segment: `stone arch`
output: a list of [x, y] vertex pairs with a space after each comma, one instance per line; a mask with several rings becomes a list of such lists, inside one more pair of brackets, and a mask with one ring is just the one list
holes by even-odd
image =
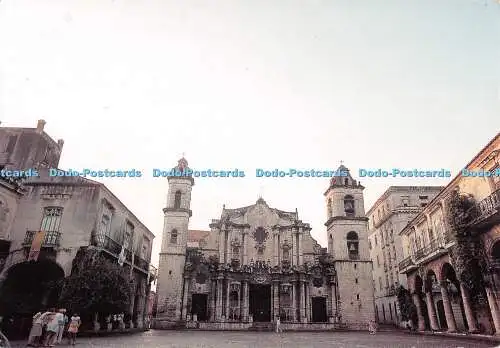
[[492, 261], [495, 261], [500, 262], [500, 237], [492, 241], [490, 246], [488, 249], [488, 255]]
[[31, 319], [34, 313], [43, 309], [57, 306], [59, 301], [60, 296], [65, 275], [64, 269], [54, 260], [46, 258], [35, 261], [26, 261], [14, 264], [6, 272], [6, 276], [0, 288], [0, 314], [7, 318], [12, 319], [13, 325], [9, 334], [15, 336], [27, 334], [31, 325]]

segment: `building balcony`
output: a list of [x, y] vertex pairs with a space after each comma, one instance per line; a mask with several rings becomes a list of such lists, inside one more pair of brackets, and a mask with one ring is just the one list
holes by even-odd
[[474, 226], [481, 227], [487, 227], [496, 224], [500, 223], [500, 189], [498, 189], [477, 204], [478, 216], [472, 223]]
[[401, 261], [399, 264], [399, 270], [401, 273], [405, 273], [410, 271], [416, 269], [417, 267], [414, 262], [411, 256], [409, 256]]
[[[101, 234], [99, 234], [94, 237], [93, 245], [106, 251], [111, 255], [116, 258], [118, 258], [122, 250], [122, 244], [117, 242], [108, 236]], [[132, 252], [128, 249], [124, 249], [125, 258], [125, 262], [130, 265], [133, 265], [137, 269], [146, 274], [151, 271], [150, 264], [148, 261], [142, 258], [138, 255], [132, 255]]]
[[[46, 231], [45, 234], [41, 247], [46, 247], [44, 248], [50, 247], [54, 248], [59, 246], [60, 244], [61, 233], [57, 231]], [[23, 246], [26, 247], [31, 247], [32, 244], [35, 236], [38, 231], [32, 231], [28, 230], [25, 235], [25, 238], [23, 242]]]

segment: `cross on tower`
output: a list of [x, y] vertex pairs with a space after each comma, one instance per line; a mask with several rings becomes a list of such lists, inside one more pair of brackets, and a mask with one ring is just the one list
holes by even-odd
[[342, 160], [341, 159], [340, 164], [343, 165], [344, 161]]
[[259, 198], [263, 198], [263, 187], [262, 184], [259, 188]]

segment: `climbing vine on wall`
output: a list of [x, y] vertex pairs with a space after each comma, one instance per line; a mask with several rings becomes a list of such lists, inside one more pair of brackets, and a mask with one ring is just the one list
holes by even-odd
[[452, 261], [459, 280], [469, 291], [473, 305], [479, 305], [485, 302], [483, 291], [485, 283], [483, 276], [487, 271], [484, 254], [484, 248], [478, 235], [472, 224], [478, 214], [476, 202], [470, 195], [461, 194], [458, 190], [454, 190], [448, 199], [447, 208], [448, 223], [456, 240], [455, 244], [450, 251], [450, 257]]

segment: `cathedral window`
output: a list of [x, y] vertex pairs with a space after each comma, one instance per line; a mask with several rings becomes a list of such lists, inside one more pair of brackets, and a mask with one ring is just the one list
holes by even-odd
[[346, 214], [346, 216], [351, 217], [353, 217], [355, 213], [354, 204], [354, 200], [353, 196], [349, 195], [348, 195], [344, 197], [344, 210]]
[[174, 208], [178, 209], [179, 208], [181, 207], [181, 196], [182, 194], [180, 190], [178, 190], [177, 192], [176, 190], [174, 201]]
[[357, 233], [353, 231], [350, 231], [347, 235], [347, 244], [349, 259], [359, 259], [359, 239]]
[[171, 231], [170, 242], [172, 244], [177, 244], [178, 233], [176, 229], [174, 229]]
[[233, 257], [238, 257], [239, 255], [240, 250], [239, 247], [235, 246], [233, 248]]

